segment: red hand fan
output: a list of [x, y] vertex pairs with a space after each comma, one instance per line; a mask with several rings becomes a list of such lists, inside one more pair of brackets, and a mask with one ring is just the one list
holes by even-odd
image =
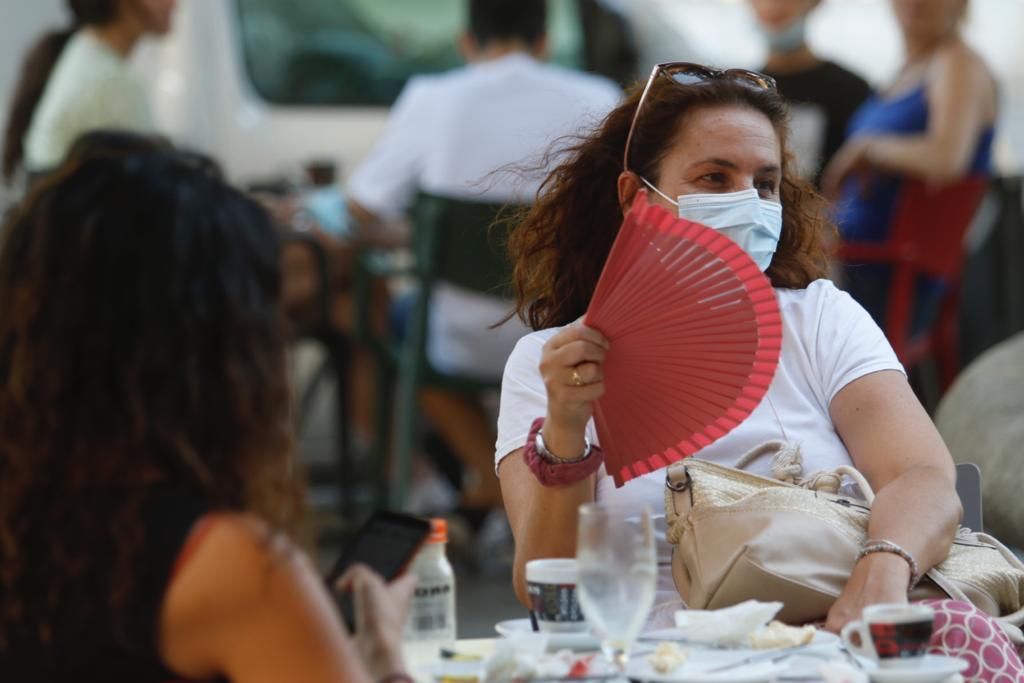
[[585, 316], [585, 324], [602, 332], [611, 342], [604, 364], [605, 395], [595, 405], [595, 422], [607, 469], [618, 485], [692, 455], [732, 430], [757, 407], [772, 381], [781, 351], [782, 325], [775, 292], [754, 261], [728, 237], [703, 225], [679, 219], [661, 207], [649, 204], [643, 191], [634, 202], [616, 238]]

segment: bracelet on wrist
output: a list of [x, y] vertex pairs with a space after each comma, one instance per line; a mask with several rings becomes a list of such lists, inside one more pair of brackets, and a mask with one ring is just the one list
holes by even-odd
[[896, 555], [900, 557], [906, 561], [910, 569], [910, 578], [908, 584], [908, 592], [914, 589], [921, 579], [922, 575], [920, 571], [920, 567], [916, 559], [907, 551], [899, 545], [891, 541], [885, 540], [874, 540], [868, 539], [864, 544], [855, 557], [855, 563], [858, 562], [867, 555], [875, 553], [888, 553]]
[[543, 429], [538, 429], [535, 438], [535, 446], [538, 455], [549, 463], [562, 465], [563, 464], [573, 464], [581, 462], [589, 457], [592, 451], [592, 447], [588, 438], [584, 434], [584, 450], [580, 456], [571, 459], [563, 458], [554, 454], [548, 449], [543, 437]]
[[566, 460], [559, 458], [548, 451], [541, 432], [545, 418], [537, 418], [533, 422], [523, 449], [523, 459], [540, 484], [548, 487], [572, 485], [585, 479], [599, 469], [603, 462], [603, 452], [601, 448], [593, 445], [585, 438], [585, 446], [583, 455], [573, 460]]

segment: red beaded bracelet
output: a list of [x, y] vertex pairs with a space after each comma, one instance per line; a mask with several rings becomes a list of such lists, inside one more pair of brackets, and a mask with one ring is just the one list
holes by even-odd
[[566, 486], [578, 483], [597, 471], [603, 463], [603, 450], [598, 446], [589, 445], [581, 458], [564, 461], [547, 454], [543, 446], [541, 431], [545, 418], [538, 418], [533, 421], [523, 452], [524, 459], [530, 470], [541, 484], [549, 487]]

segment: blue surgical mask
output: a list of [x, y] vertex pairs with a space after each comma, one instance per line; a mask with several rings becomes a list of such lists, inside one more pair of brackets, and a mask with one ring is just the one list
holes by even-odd
[[730, 193], [681, 195], [674, 201], [643, 178], [645, 184], [661, 196], [678, 207], [678, 217], [706, 225], [722, 233], [736, 243], [755, 261], [762, 272], [767, 270], [778, 245], [782, 229], [782, 207], [780, 203], [759, 198], [757, 190], [751, 189]]
[[801, 48], [806, 42], [807, 16], [801, 16], [783, 28], [777, 30], [760, 27], [760, 31], [766, 41], [771, 52], [785, 54]]

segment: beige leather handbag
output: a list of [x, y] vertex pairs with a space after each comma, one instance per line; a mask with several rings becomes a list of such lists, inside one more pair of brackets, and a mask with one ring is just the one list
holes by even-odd
[[[784, 442], [769, 442], [749, 452], [736, 465], [741, 468], [762, 455], [773, 455], [773, 479], [691, 458], [671, 465], [667, 472], [666, 515], [669, 542], [675, 545], [672, 567], [676, 587], [690, 609], [717, 609], [751, 599], [784, 602], [779, 618], [792, 624], [823, 620], [852, 572], [856, 554], [865, 541], [873, 491], [859, 471], [844, 467], [803, 478], [800, 451]], [[947, 597], [968, 601], [987, 613], [1000, 617], [1009, 635], [1019, 643], [1024, 641], [1019, 627], [1024, 621], [1024, 564], [994, 537], [961, 528], [946, 560], [930, 572], [909, 597], [916, 599]], [[838, 494], [844, 477], [849, 477], [866, 497], [862, 499]]]

